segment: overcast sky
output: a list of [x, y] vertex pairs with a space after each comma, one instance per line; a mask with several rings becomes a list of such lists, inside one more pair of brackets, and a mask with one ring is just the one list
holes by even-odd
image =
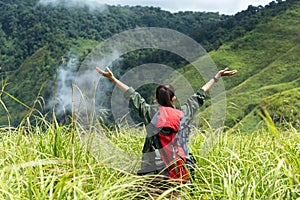
[[273, 1], [271, 0], [92, 0], [95, 1], [99, 1], [106, 4], [113, 5], [125, 5], [136, 6], [134, 5], [149, 6], [159, 7], [166, 10], [173, 12], [190, 10], [188, 11], [207, 11], [218, 12], [221, 14], [226, 14], [231, 15], [235, 14], [240, 11], [246, 10], [249, 5], [257, 6], [260, 5], [264, 6]]

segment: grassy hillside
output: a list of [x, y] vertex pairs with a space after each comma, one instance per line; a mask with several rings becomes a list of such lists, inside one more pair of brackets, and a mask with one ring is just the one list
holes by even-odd
[[[299, 100], [300, 92], [300, 88], [295, 86], [294, 85], [293, 89], [286, 89], [282, 92], [276, 93], [260, 100], [257, 105], [252, 105], [253, 107], [249, 109], [249, 113], [245, 116], [236, 124], [234, 128], [236, 128], [244, 132], [252, 132], [265, 125], [259, 113], [264, 113], [263, 109], [267, 110], [274, 123], [279, 127], [285, 129], [293, 127], [299, 129], [300, 123], [299, 119], [300, 117], [299, 111], [300, 107]], [[297, 85], [298, 86], [300, 82], [298, 78]], [[277, 84], [275, 88], [278, 88]]]
[[[281, 119], [278, 123], [283, 123], [283, 120], [289, 123], [299, 126], [300, 110], [297, 101], [299, 95], [300, 61], [300, 26], [299, 22], [300, 14], [300, 3], [298, 2], [294, 7], [274, 17], [269, 22], [258, 24], [255, 29], [233, 42], [226, 43], [217, 50], [210, 53], [217, 66], [228, 66], [232, 69], [236, 69], [240, 72], [236, 76], [228, 78], [223, 78], [225, 83], [227, 99], [227, 116], [225, 124], [231, 128], [237, 123], [241, 122], [238, 127], [244, 130], [251, 130], [260, 121], [257, 116], [250, 119], [249, 115], [261, 106], [264, 101], [265, 106], [270, 108], [272, 117]], [[281, 109], [279, 101], [290, 105], [284, 107], [284, 112], [274, 112]], [[204, 117], [208, 117], [210, 108], [205, 111]], [[293, 118], [284, 115], [293, 112]], [[277, 102], [274, 99], [279, 98]]]

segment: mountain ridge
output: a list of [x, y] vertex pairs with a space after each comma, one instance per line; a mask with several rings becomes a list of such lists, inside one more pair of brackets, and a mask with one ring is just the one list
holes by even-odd
[[[109, 8], [109, 12], [104, 15], [90, 14], [84, 9], [75, 10], [74, 18], [72, 18], [74, 10], [67, 8], [64, 18], [59, 18], [64, 8], [45, 8], [41, 7], [31, 8], [22, 1], [14, 1], [13, 5], [9, 0], [7, 5], [1, 4], [5, 14], [0, 16], [0, 39], [5, 45], [0, 47], [1, 55], [0, 60], [1, 72], [4, 79], [8, 77], [10, 83], [6, 89], [14, 96], [28, 105], [32, 105], [43, 84], [48, 83], [42, 95], [46, 99], [53, 95], [53, 85], [60, 65], [65, 64], [70, 58], [68, 52], [77, 54], [79, 63], [94, 49], [97, 44], [107, 37], [126, 29], [142, 26], [156, 25], [160, 27], [171, 28], [186, 33], [207, 48], [218, 68], [228, 66], [239, 69], [239, 75], [224, 83], [230, 98], [231, 93], [242, 93], [243, 85], [248, 87], [247, 79], [251, 80], [262, 70], [261, 66], [265, 66], [266, 70], [272, 66], [278, 57], [288, 49], [294, 54], [299, 43], [299, 37], [293, 36], [299, 34], [297, 20], [299, 16], [299, 2], [289, 0], [285, 1], [271, 2], [265, 7], [257, 7], [249, 6], [248, 9], [233, 16], [227, 16], [210, 13], [181, 12], [173, 15], [158, 8], [128, 7], [122, 7], [114, 6]], [[187, 66], [183, 67], [185, 62], [170, 54], [152, 51], [133, 53], [122, 59], [127, 68], [139, 65], [145, 61], [149, 62], [149, 58], [157, 59], [150, 61], [174, 66], [189, 78], [195, 90], [204, 80], [193, 80], [194, 73]], [[8, 106], [9, 110], [17, 116], [27, 112], [21, 105], [13, 103], [11, 99], [3, 96], [1, 100]], [[289, 58], [296, 68], [290, 73], [297, 78], [298, 59]], [[2, 117], [1, 124], [6, 121], [6, 111], [0, 109]], [[101, 26], [92, 26], [97, 22], [102, 22]], [[13, 10], [4, 9], [10, 4]], [[17, 126], [19, 120], [11, 119]], [[240, 120], [241, 116], [237, 115], [233, 118]], [[40, 16], [44, 16], [43, 21], [39, 21]], [[166, 21], [166, 16], [174, 17]], [[107, 25], [103, 20], [110, 20]], [[138, 17], [142, 12], [143, 18]], [[194, 22], [186, 25], [187, 21]], [[38, 32], [31, 35], [34, 30]], [[101, 34], [96, 32], [101, 29]], [[124, 19], [121, 24], [120, 18]], [[21, 68], [17, 67], [19, 62]], [[274, 36], [273, 40], [268, 39]], [[288, 23], [287, 27], [283, 23]], [[291, 48], [294, 44], [295, 49]], [[278, 47], [277, 51], [273, 49]], [[32, 1], [27, 4], [36, 2]], [[32, 52], [31, 56], [28, 52]]]

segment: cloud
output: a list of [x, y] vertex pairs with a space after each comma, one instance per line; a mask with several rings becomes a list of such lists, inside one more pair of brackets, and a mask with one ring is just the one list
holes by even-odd
[[[109, 65], [112, 70], [112, 61], [117, 67], [119, 61], [121, 61], [120, 55], [117, 51], [113, 51], [110, 55], [104, 58], [98, 59], [97, 54], [90, 55], [90, 57], [84, 61], [84, 65], [81, 65], [77, 56], [69, 51], [65, 56], [65, 59], [58, 69], [57, 77], [53, 77], [56, 82], [54, 88], [56, 91], [54, 95], [48, 99], [47, 108], [54, 111], [57, 118], [61, 120], [75, 111], [79, 118], [83, 119], [87, 117], [87, 113], [103, 111], [106, 111], [110, 109], [110, 100], [107, 95], [107, 94], [112, 92], [114, 84], [106, 78], [98, 74], [95, 68], [97, 66], [105, 70], [105, 66]], [[119, 68], [114, 68], [113, 70], [115, 75], [119, 76]], [[93, 101], [98, 102], [95, 106]]]

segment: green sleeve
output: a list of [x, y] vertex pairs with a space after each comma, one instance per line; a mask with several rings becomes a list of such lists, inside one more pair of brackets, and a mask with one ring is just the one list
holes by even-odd
[[137, 92], [131, 87], [124, 93], [124, 97], [129, 101], [129, 103], [133, 105], [135, 110], [137, 110], [139, 115], [142, 119], [144, 121], [145, 125], [149, 124], [151, 121], [153, 113], [153, 110], [150, 104], [146, 103], [145, 99]]
[[202, 90], [204, 89], [199, 89], [197, 92], [187, 99], [187, 100], [181, 107], [181, 109], [184, 113], [186, 117], [187, 121], [188, 121], [192, 120], [195, 114], [198, 110], [204, 103], [205, 100], [209, 97], [207, 93]]

